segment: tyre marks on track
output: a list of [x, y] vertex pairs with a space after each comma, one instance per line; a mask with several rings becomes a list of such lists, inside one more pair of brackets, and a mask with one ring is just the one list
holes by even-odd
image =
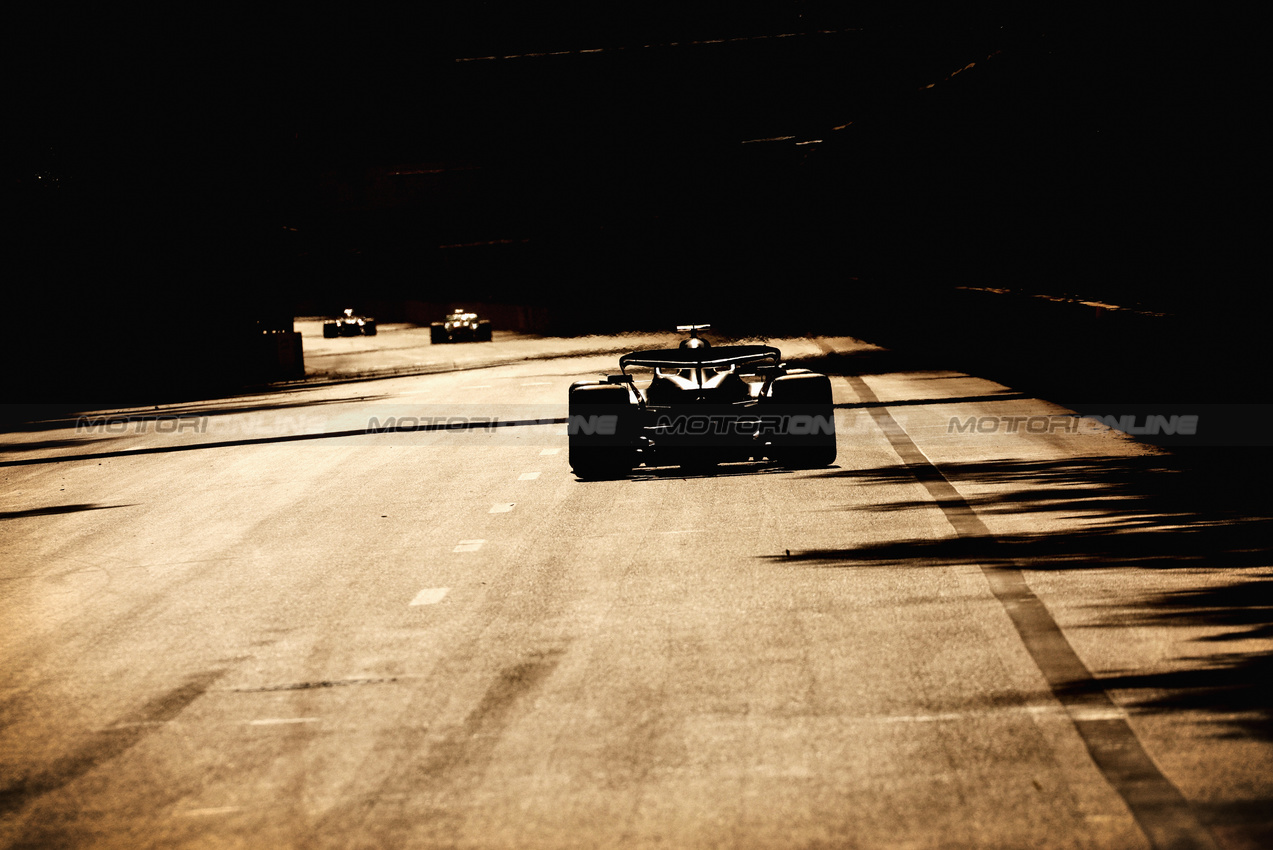
[[[379, 766], [368, 772], [379, 779], [317, 818], [309, 834], [298, 841], [298, 846], [325, 846], [334, 835], [357, 835], [367, 847], [397, 847], [405, 844], [421, 847], [456, 847], [465, 829], [465, 813], [475, 799], [520, 708], [529, 702], [553, 673], [565, 654], [565, 646], [550, 645], [526, 649], [499, 666], [474, 706], [455, 724], [410, 723], [380, 744], [372, 757]], [[459, 680], [479, 665], [480, 641], [476, 639], [459, 647], [435, 675], [438, 682]], [[447, 700], [447, 688], [422, 688], [408, 711], [415, 717], [433, 717], [439, 712], [438, 702]]]
[[[190, 675], [182, 684], [152, 700], [132, 713], [100, 731], [77, 750], [53, 762], [49, 767], [4, 786], [0, 786], [0, 816], [5, 816], [46, 795], [64, 787], [102, 765], [121, 756], [153, 732], [174, 719], [209, 689], [227, 671], [219, 669]], [[53, 832], [40, 831], [38, 836], [32, 835], [12, 846], [62, 846], [62, 842], [53, 840]]]
[[[1005, 551], [1002, 557], [980, 566], [995, 597], [1002, 605], [1030, 655], [1042, 673], [1056, 699], [1063, 705], [1097, 768], [1124, 801], [1153, 848], [1213, 850], [1219, 846], [1207, 828], [1198, 821], [1180, 791], [1161, 773], [1131, 728], [1123, 712], [1082, 661], [1042, 601], [1030, 589], [1019, 564]], [[931, 495], [959, 536], [995, 545], [993, 534], [952, 484], [922, 452], [860, 376], [845, 376], [904, 464]]]

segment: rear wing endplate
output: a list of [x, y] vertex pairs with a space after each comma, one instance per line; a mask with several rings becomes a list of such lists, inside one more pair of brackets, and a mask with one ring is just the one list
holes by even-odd
[[775, 347], [763, 345], [739, 345], [731, 346], [656, 350], [631, 353], [620, 357], [619, 364], [624, 371], [629, 366], [688, 368], [706, 368], [740, 364], [771, 359], [775, 364], [781, 359], [781, 352]]

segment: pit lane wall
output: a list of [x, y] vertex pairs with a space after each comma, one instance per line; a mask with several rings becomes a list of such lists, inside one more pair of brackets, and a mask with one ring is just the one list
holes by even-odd
[[286, 380], [302, 378], [305, 373], [303, 347], [301, 333], [294, 331], [265, 331], [245, 342], [244, 372], [247, 381], [254, 382]]

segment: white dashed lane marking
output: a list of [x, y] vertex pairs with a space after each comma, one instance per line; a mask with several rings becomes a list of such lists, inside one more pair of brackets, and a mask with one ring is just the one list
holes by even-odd
[[519, 475], [518, 480], [524, 481], [537, 479], [541, 473], [537, 471], [533, 472], [524, 472]]
[[543, 448], [540, 453], [541, 456], [555, 455], [560, 452], [560, 448]]
[[475, 552], [482, 548], [485, 541], [484, 539], [471, 539], [467, 540], [462, 540], [453, 548], [453, 552]]
[[512, 511], [516, 503], [496, 503], [489, 509], [488, 513], [503, 513]]
[[436, 604], [442, 601], [449, 592], [449, 588], [425, 588], [418, 593], [413, 599], [410, 604], [411, 606], [428, 605]]

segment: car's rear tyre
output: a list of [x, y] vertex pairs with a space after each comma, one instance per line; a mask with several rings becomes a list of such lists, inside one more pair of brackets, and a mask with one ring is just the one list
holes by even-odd
[[680, 459], [679, 466], [684, 473], [692, 475], [707, 475], [716, 472], [719, 465], [719, 460], [709, 457], [695, 456], [691, 456]]
[[613, 480], [625, 477], [630, 473], [634, 465], [633, 453], [614, 448], [588, 447], [577, 447], [570, 450], [570, 463], [572, 471], [580, 480]]
[[323, 329], [323, 338], [336, 338], [338, 335], [338, 330], [335, 325], [329, 324], [324, 324]]
[[444, 328], [436, 326], [431, 326], [431, 343], [436, 344], [445, 343], [447, 335]]
[[783, 466], [792, 469], [810, 469], [827, 467], [834, 463], [838, 452], [834, 445], [814, 447], [784, 447], [778, 454], [776, 461]]
[[804, 370], [795, 370], [775, 379], [764, 402], [765, 411], [778, 417], [782, 425], [773, 438], [770, 451], [771, 460], [789, 468], [804, 469], [827, 467], [835, 461], [837, 450], [831, 387], [829, 377]]
[[636, 464], [636, 457], [634, 409], [626, 386], [582, 383], [571, 386], [568, 418], [569, 463], [576, 476], [584, 480], [600, 480], [620, 478], [627, 475]]
[[363, 330], [364, 335], [371, 336], [377, 334], [377, 327], [374, 320], [369, 320], [365, 322]]

